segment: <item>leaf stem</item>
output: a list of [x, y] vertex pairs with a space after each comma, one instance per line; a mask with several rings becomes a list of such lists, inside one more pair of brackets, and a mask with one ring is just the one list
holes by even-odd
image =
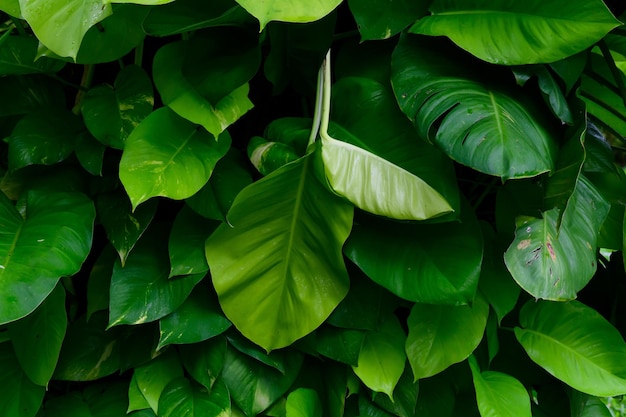
[[140, 67], [142, 67], [143, 58], [144, 42], [145, 41], [141, 41], [136, 47], [134, 53], [134, 64]]
[[83, 74], [81, 81], [80, 87], [75, 99], [75, 103], [72, 109], [72, 113], [76, 115], [80, 114], [82, 103], [84, 96], [89, 89], [94, 75], [95, 65], [91, 64], [85, 64]]
[[315, 104], [313, 119], [313, 123], [310, 134], [308, 142], [308, 146], [311, 146], [315, 141], [319, 130], [321, 119], [322, 104], [323, 84], [323, 75], [324, 61], [320, 68], [318, 73]]
[[331, 77], [330, 64], [330, 49], [329, 49], [324, 60], [323, 61], [318, 73], [315, 107], [313, 123], [308, 142], [308, 146], [312, 145], [315, 141], [318, 134], [327, 136], [330, 114]]

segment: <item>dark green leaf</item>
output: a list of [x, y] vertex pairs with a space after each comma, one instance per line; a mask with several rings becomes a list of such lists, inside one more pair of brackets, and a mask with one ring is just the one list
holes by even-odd
[[204, 251], [205, 241], [215, 229], [219, 222], [206, 219], [185, 206], [180, 211], [174, 221], [170, 234], [168, 244], [170, 263], [170, 270], [169, 277], [192, 274], [205, 273], [209, 270]]
[[5, 415], [19, 417], [34, 417], [41, 406], [45, 391], [45, 387], [35, 385], [22, 370], [12, 347], [10, 343], [0, 343], [0, 371], [0, 388], [3, 394], [0, 397], [0, 405]]
[[177, 354], [174, 351], [170, 350], [146, 364], [136, 368], [134, 371], [134, 376], [138, 387], [144, 397], [152, 409], [156, 414], [161, 415], [159, 408], [161, 395], [168, 384], [183, 376], [183, 370]]
[[109, 245], [105, 247], [96, 260], [91, 270], [87, 284], [87, 322], [93, 313], [103, 310], [108, 310], [110, 302], [110, 285], [113, 267], [117, 258], [116, 252], [112, 246]]
[[401, 0], [400, 1], [386, 0], [349, 0], [348, 3], [351, 11], [357, 23], [362, 41], [380, 39], [387, 39], [397, 34], [427, 12], [428, 1], [423, 1]]
[[204, 388], [192, 384], [185, 378], [179, 378], [170, 382], [164, 389], [159, 401], [159, 416], [168, 417], [218, 417], [230, 415], [230, 399], [228, 390], [223, 382], [219, 380], [215, 383], [211, 391], [207, 392]]
[[265, 176], [288, 163], [296, 160], [299, 156], [291, 146], [278, 142], [269, 142], [259, 136], [255, 136], [250, 141], [247, 148], [248, 156], [250, 161], [259, 172]]
[[572, 389], [569, 394], [571, 413], [571, 417], [612, 417], [613, 415], [609, 410], [605, 404], [600, 398], [588, 395]]
[[95, 176], [101, 176], [104, 160], [104, 155], [106, 148], [103, 144], [99, 142], [87, 131], [82, 131], [76, 138], [74, 151], [81, 165], [86, 171]]
[[358, 365], [359, 354], [366, 333], [361, 330], [342, 329], [330, 326], [323, 326], [316, 331], [316, 341], [317, 351], [321, 354], [327, 357], [346, 364], [354, 366]]
[[375, 403], [397, 416], [404, 417], [412, 417], [416, 415], [416, 410], [419, 388], [419, 383], [414, 380], [410, 367], [405, 367], [404, 371], [394, 390], [394, 397], [393, 402], [388, 396], [375, 394]]
[[208, 390], [210, 390], [220, 374], [224, 364], [227, 345], [225, 337], [216, 337], [201, 343], [179, 346], [180, 356], [186, 371], [199, 383], [203, 385]]
[[11, 97], [11, 100], [4, 100], [0, 101], [0, 116], [15, 115], [22, 115], [43, 107], [50, 109], [65, 106], [65, 97], [60, 84], [42, 75], [31, 75], [27, 76], [10, 76], [0, 77], [0, 89], [6, 97]]
[[36, 60], [37, 48], [38, 43], [36, 37], [18, 36], [12, 36], [3, 40], [0, 49], [0, 76], [40, 73], [55, 73], [62, 69], [65, 64], [63, 61], [50, 59], [44, 57]]

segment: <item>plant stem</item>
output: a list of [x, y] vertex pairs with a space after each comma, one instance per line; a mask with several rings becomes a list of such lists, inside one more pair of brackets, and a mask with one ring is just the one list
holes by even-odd
[[322, 109], [321, 113], [322, 115], [320, 127], [320, 137], [328, 136], [328, 131], [330, 115], [331, 95], [331, 76], [330, 49], [329, 49], [323, 62], [322, 69], [323, 67], [323, 84], [322, 105]]
[[308, 142], [308, 146], [311, 146], [315, 141], [319, 130], [321, 118], [322, 104], [323, 84], [324, 80], [323, 75], [324, 67], [325, 63], [323, 61], [318, 73], [315, 105], [313, 119], [313, 123], [310, 134]]
[[141, 41], [137, 46], [135, 49], [134, 60], [134, 64], [140, 67], [142, 67], [143, 55], [144, 45], [144, 41]]
[[25, 36], [27, 35], [27, 33], [20, 19], [10, 16], [11, 20], [17, 29], [20, 35]]
[[82, 103], [84, 96], [89, 89], [94, 76], [95, 65], [91, 64], [85, 64], [82, 78], [80, 87], [78, 91], [75, 99], [75, 103], [71, 111], [76, 115], [80, 114]]

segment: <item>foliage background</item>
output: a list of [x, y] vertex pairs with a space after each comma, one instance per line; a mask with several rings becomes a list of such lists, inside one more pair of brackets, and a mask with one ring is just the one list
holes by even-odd
[[334, 416], [617, 416], [626, 387], [624, 236], [626, 107], [624, 5], [593, 0], [507, 2], [503, 0], [336, 0], [259, 2], [255, 0], [145, 0], [106, 2], [98, 0], [0, 0], [0, 245], [0, 408], [9, 416]]

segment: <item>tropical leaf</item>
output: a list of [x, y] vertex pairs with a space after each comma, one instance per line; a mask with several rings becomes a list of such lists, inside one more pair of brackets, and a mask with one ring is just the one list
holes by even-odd
[[453, 364], [460, 362], [468, 357], [478, 345], [482, 339], [486, 324], [489, 311], [489, 307], [482, 296], [478, 296], [471, 307], [467, 306], [439, 306], [423, 304], [415, 304], [408, 319], [409, 334], [406, 343], [406, 353], [412, 368], [415, 379], [426, 378], [437, 374]]
[[526, 389], [518, 380], [511, 376], [500, 372], [490, 371], [481, 372], [474, 356], [470, 356], [469, 361], [473, 379], [479, 409], [482, 416], [521, 417], [531, 417], [531, 403], [530, 398]]
[[90, 27], [103, 20], [112, 13], [111, 5], [104, 5], [98, 0], [20, 0], [21, 13], [28, 23], [39, 40], [48, 48], [56, 54], [62, 57], [76, 58], [83, 37]]
[[554, 169], [556, 142], [541, 115], [544, 110], [524, 100], [517, 90], [494, 85], [485, 79], [485, 68], [479, 67], [472, 61], [461, 63], [448, 57], [449, 45], [436, 41], [424, 42], [417, 37], [405, 36], [399, 42], [392, 59], [392, 81], [395, 93], [402, 110], [414, 124], [421, 136], [435, 143], [451, 158], [478, 171], [506, 179], [531, 177]]
[[349, 7], [358, 25], [362, 41], [380, 39], [387, 39], [396, 35], [420, 17], [427, 13], [428, 2], [417, 2], [409, 0], [392, 1], [386, 0], [348, 0]]
[[505, 262], [514, 279], [521, 287], [536, 298], [555, 300], [570, 300], [575, 298], [577, 293], [586, 285], [595, 273], [597, 266], [596, 244], [598, 232], [609, 211], [609, 205], [599, 193], [590, 181], [581, 175], [576, 183], [575, 190], [569, 199], [561, 219], [559, 208], [554, 208], [543, 213], [543, 219], [524, 217], [518, 218], [515, 238], [505, 253]]
[[209, 392], [197, 385], [193, 385], [188, 379], [181, 377], [181, 378], [171, 381], [164, 389], [159, 399], [159, 416], [168, 417], [221, 417], [226, 415], [230, 415], [230, 398], [228, 390], [224, 383], [220, 380], [214, 384], [213, 389]]
[[159, 413], [160, 399], [164, 391], [168, 384], [182, 377], [183, 377], [183, 370], [179, 360], [175, 352], [170, 350], [146, 364], [135, 368], [133, 376], [140, 391], [149, 405], [155, 413]]
[[352, 208], [328, 192], [316, 179], [312, 171], [312, 155], [310, 154], [279, 169], [261, 180], [250, 185], [240, 192], [228, 214], [229, 224], [222, 224], [206, 241], [206, 254], [215, 288], [225, 314], [244, 335], [267, 350], [283, 347], [311, 332], [323, 322], [346, 294], [348, 279], [340, 250], [352, 226]]
[[192, 211], [189, 207], [185, 206], [180, 210], [173, 223], [168, 242], [168, 248], [170, 260], [170, 270], [169, 277], [202, 273], [205, 273], [209, 270], [204, 251], [204, 243], [209, 236], [215, 229], [219, 223], [216, 221], [209, 220]]
[[621, 24], [610, 12], [601, 0], [575, 0], [565, 4], [560, 2], [535, 0], [513, 3], [503, 0], [434, 0], [430, 7], [431, 15], [423, 18], [410, 28], [410, 32], [436, 36], [447, 36], [464, 49], [484, 60], [495, 64], [517, 65], [537, 63], [547, 63], [560, 60], [584, 50], [602, 38], [610, 31]]
[[592, 395], [605, 397], [626, 394], [626, 344], [618, 331], [598, 313], [594, 310], [577, 301], [562, 303], [543, 301], [530, 301], [525, 304], [520, 313], [520, 327], [515, 328], [515, 335], [532, 360], [556, 377], [579, 391]]
[[32, 312], [52, 291], [61, 277], [72, 275], [79, 271], [91, 248], [95, 210], [92, 202], [81, 193], [63, 193], [32, 191], [25, 194], [15, 207], [4, 194], [0, 192], [0, 292], [2, 299], [0, 303], [0, 323], [7, 323], [21, 318]]
[[120, 178], [130, 198], [133, 210], [140, 204], [154, 196], [164, 196], [174, 199], [183, 199], [192, 196], [206, 184], [218, 160], [224, 156], [230, 145], [230, 136], [226, 132], [215, 141], [209, 133], [179, 116], [168, 108], [164, 107], [155, 111], [136, 127], [127, 140], [120, 164]]
[[38, 42], [35, 37], [21, 36], [10, 36], [1, 42], [2, 48], [0, 48], [0, 76], [13, 75], [43, 73], [56, 73], [64, 67], [65, 61], [49, 59], [44, 57], [36, 60]]
[[270, 2], [261, 2], [254, 0], [237, 0], [238, 3], [251, 14], [259, 20], [261, 31], [271, 21], [278, 21], [298, 23], [312, 22], [321, 19], [337, 7], [343, 0], [316, 0], [312, 1], [302, 0], [281, 0]]
[[197, 382], [201, 384], [208, 390], [210, 390], [220, 374], [224, 365], [227, 343], [225, 337], [215, 337], [203, 342], [180, 346], [179, 348], [181, 359], [185, 369]]
[[250, 161], [259, 172], [265, 176], [288, 163], [296, 160], [299, 156], [293, 148], [286, 144], [278, 142], [269, 142], [261, 137], [255, 136], [249, 141], [247, 150]]
[[3, 394], [0, 398], [0, 406], [2, 406], [3, 413], [17, 417], [34, 417], [41, 407], [46, 388], [37, 385], [31, 381], [21, 368], [13, 348], [10, 343], [0, 343], [0, 367], [3, 371], [0, 374], [0, 384]]
[[322, 417], [323, 413], [322, 404], [317, 392], [315, 390], [304, 388], [298, 388], [288, 395], [286, 403], [286, 417]]

